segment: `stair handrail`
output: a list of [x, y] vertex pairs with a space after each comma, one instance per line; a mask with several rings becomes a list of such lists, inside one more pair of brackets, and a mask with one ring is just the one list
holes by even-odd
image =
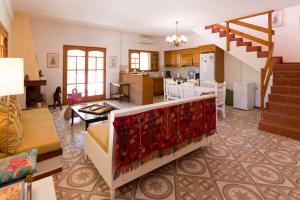
[[261, 111], [264, 111], [265, 109], [265, 105], [264, 100], [269, 83], [271, 75], [272, 75], [273, 71], [274, 60], [273, 60], [274, 42], [272, 42], [270, 51], [269, 52], [267, 60], [264, 68], [261, 68]]
[[[220, 24], [214, 24], [210, 26], [215, 27], [217, 27], [225, 31], [226, 31], [226, 45], [227, 51], [230, 51], [230, 33], [237, 35], [255, 42], [268, 47], [268, 51], [270, 51], [273, 40], [272, 37], [275, 33], [273, 29], [272, 28], [272, 16], [273, 10], [263, 12], [233, 19], [229, 20], [226, 21], [226, 26], [224, 26]], [[268, 34], [268, 40], [262, 39], [258, 37], [242, 32], [232, 28], [230, 28], [230, 24], [233, 24], [255, 30], [259, 32], [265, 33]], [[268, 26], [267, 28], [257, 25], [248, 23], [240, 20], [254, 17], [262, 15], [266, 15], [267, 14], [268, 16]]]

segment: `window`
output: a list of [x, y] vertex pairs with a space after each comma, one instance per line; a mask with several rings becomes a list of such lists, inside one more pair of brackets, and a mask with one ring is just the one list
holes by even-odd
[[132, 70], [141, 71], [159, 71], [159, 52], [153, 51], [149, 51], [133, 50], [129, 50], [129, 71], [134, 71]]
[[8, 55], [8, 36], [7, 32], [4, 27], [3, 27], [1, 23], [0, 24], [0, 58], [7, 57]]
[[77, 89], [77, 91], [82, 93], [83, 99], [86, 101], [92, 101], [101, 100], [105, 98], [105, 59], [106, 49], [104, 48], [87, 47], [69, 46], [64, 46], [64, 87], [63, 94], [64, 98], [64, 103], [67, 103], [67, 94], [71, 94], [73, 89]]

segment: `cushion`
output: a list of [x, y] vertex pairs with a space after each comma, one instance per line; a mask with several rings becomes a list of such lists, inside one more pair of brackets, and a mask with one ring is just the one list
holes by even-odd
[[17, 149], [17, 153], [30, 150], [30, 149], [34, 148], [38, 149], [38, 154], [42, 154], [61, 149], [60, 145], [60, 141], [57, 135], [56, 128], [55, 128], [52, 116], [48, 108], [41, 108], [39, 109], [35, 109], [22, 111], [22, 115], [19, 118], [22, 125], [23, 132], [23, 136], [19, 148]]
[[16, 95], [12, 95], [11, 97], [10, 95], [10, 102], [15, 105], [17, 112], [18, 116], [22, 115], [21, 114], [21, 104], [19, 100]]
[[99, 144], [106, 153], [108, 153], [108, 148], [109, 130], [109, 126], [108, 122], [102, 122], [100, 123], [94, 123], [89, 126], [88, 130], [87, 130], [89, 135]]
[[1, 159], [0, 160], [0, 185], [5, 183], [14, 181], [19, 179], [24, 178], [29, 174], [35, 173], [37, 170], [36, 166], [37, 150], [33, 149], [28, 152], [25, 152]]
[[17, 149], [18, 148], [20, 144], [20, 140], [22, 136], [22, 128], [18, 118], [15, 113], [9, 113], [10, 118], [9, 119], [9, 129], [7, 130], [8, 121], [8, 117], [7, 113], [3, 114], [4, 113], [0, 113], [0, 151], [4, 153], [8, 152], [10, 154], [15, 154]]

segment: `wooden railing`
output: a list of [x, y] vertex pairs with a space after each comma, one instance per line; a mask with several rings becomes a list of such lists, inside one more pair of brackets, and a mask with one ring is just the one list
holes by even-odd
[[[263, 12], [260, 13], [246, 16], [233, 19], [226, 21], [226, 26], [224, 26], [220, 24], [214, 24], [211, 26], [216, 27], [217, 27], [225, 31], [226, 31], [226, 44], [227, 51], [230, 51], [230, 33], [234, 34], [247, 39], [258, 43], [262, 45], [267, 46], [269, 51], [271, 50], [272, 40], [272, 35], [274, 35], [274, 32], [272, 28], [272, 14], [273, 10], [269, 11]], [[268, 40], [259, 38], [260, 37], [253, 36], [249, 34], [242, 32], [232, 28], [230, 28], [230, 24], [233, 24], [244, 27], [264, 33], [268, 34]], [[255, 17], [261, 15], [267, 15], [268, 19], [268, 26], [267, 28], [257, 25], [256, 25], [241, 21], [239, 20]]]
[[264, 100], [269, 83], [270, 78], [273, 72], [273, 67], [274, 61], [272, 57], [274, 49], [274, 43], [272, 43], [271, 48], [269, 52], [269, 54], [264, 68], [261, 69], [261, 111], [264, 111], [265, 107], [264, 102]]
[[[233, 19], [226, 21], [226, 26], [224, 26], [220, 24], [213, 24], [212, 27], [216, 27], [223, 30], [224, 31], [226, 31], [226, 47], [227, 51], [230, 51], [230, 33], [237, 35], [241, 37], [260, 44], [266, 46], [268, 49], [268, 57], [265, 66], [261, 70], [261, 110], [263, 111], [265, 108], [264, 104], [264, 100], [269, 83], [270, 78], [273, 72], [273, 61], [272, 57], [273, 55], [274, 45], [272, 36], [275, 34], [272, 28], [272, 14], [273, 10], [263, 12], [246, 16]], [[230, 27], [231, 23], [232, 24], [244, 27], [260, 32], [267, 34], [268, 38], [267, 40], [236, 30]], [[262, 15], [267, 15], [268, 24], [268, 28], [257, 25], [252, 24], [242, 21], [239, 20], [260, 16]]]

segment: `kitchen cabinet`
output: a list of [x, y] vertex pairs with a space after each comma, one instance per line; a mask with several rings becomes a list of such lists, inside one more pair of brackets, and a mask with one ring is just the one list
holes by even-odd
[[193, 64], [193, 49], [185, 49], [180, 51], [181, 57], [181, 65], [184, 66], [192, 66]]
[[199, 66], [199, 52], [198, 48], [191, 48], [187, 49], [183, 49], [179, 50], [167, 51], [164, 52], [165, 60], [165, 67], [176, 67], [195, 66]]
[[152, 77], [153, 81], [153, 93], [156, 97], [158, 95], [162, 95], [164, 94], [163, 83], [163, 77]]

